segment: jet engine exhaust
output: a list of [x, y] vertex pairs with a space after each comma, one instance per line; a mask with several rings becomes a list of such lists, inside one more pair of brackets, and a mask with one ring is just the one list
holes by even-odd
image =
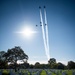
[[[46, 16], [46, 12], [44, 12], [45, 16], [45, 20], [46, 28], [46, 32], [45, 31], [43, 19], [42, 14], [41, 7], [39, 7], [40, 11], [40, 17], [41, 23], [40, 21], [41, 24], [39, 25], [42, 25], [42, 32], [44, 44], [46, 54], [48, 61], [50, 59], [49, 50], [49, 43], [48, 40], [49, 42], [48, 37], [48, 32], [47, 21]], [[46, 35], [44, 34], [46, 33]], [[44, 8], [45, 8], [45, 7], [44, 6]]]

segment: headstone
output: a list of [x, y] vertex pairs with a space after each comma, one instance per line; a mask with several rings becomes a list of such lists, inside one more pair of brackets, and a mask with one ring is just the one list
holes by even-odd
[[38, 75], [36, 73], [33, 75]]
[[51, 71], [50, 73], [49, 71], [48, 75], [52, 75]]
[[62, 75], [66, 75], [66, 73], [64, 72], [62, 72]]
[[24, 75], [28, 75], [28, 73], [24, 73]]
[[0, 75], [2, 75], [2, 72], [0, 72]]
[[62, 73], [62, 70], [60, 70], [60, 73]]
[[13, 72], [10, 72], [10, 75], [17, 75]]
[[75, 72], [73, 70], [72, 75], [75, 75]]
[[20, 75], [22, 75], [21, 71], [19, 74]]
[[36, 73], [38, 74], [36, 75], [40, 75], [40, 71]]

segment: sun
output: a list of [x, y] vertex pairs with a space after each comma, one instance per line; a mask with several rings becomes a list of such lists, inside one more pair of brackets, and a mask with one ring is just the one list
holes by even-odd
[[31, 37], [33, 35], [34, 31], [33, 32], [30, 28], [26, 28], [22, 33], [23, 35], [27, 37]]
[[36, 33], [38, 33], [31, 28], [27, 27], [25, 29], [24, 27], [21, 31], [15, 32], [22, 35], [22, 37], [30, 38]]

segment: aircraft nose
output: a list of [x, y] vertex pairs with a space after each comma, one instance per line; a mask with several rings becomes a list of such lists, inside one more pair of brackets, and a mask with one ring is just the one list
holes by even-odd
[[39, 10], [41, 8], [39, 5]]
[[45, 5], [44, 8], [46, 8]]

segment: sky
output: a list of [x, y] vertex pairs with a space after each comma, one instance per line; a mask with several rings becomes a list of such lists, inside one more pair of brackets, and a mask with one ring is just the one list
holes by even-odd
[[[50, 58], [54, 58], [58, 61], [56, 62], [61, 62], [65, 64], [67, 64], [67, 62], [71, 60], [74, 61], [75, 61], [75, 1], [73, 0], [0, 0], [0, 51], [7, 51], [7, 50], [15, 47], [16, 46], [20, 46], [28, 56], [29, 57], [28, 62], [32, 64], [35, 64], [35, 62], [46, 63], [48, 63], [48, 61], [45, 50], [44, 45], [43, 39], [42, 32], [40, 24], [40, 17], [39, 6], [41, 6], [43, 18], [44, 18], [44, 15], [43, 6], [46, 6], [47, 18], [48, 25], [49, 43], [49, 48], [50, 46], [49, 52]], [[15, 32], [21, 31], [26, 27], [31, 28], [33, 31], [37, 31], [37, 33], [32, 35], [33, 36], [26, 37], [20, 34], [19, 34]], [[35, 26], [38, 25], [37, 27]]]

